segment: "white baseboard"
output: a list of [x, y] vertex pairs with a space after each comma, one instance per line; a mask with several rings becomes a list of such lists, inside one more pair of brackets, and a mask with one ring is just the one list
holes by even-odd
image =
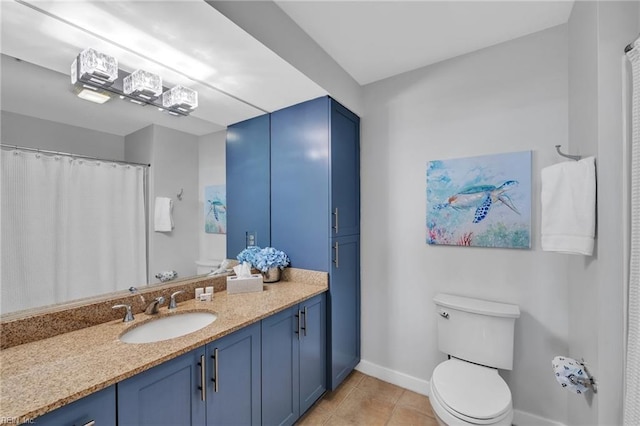
[[567, 426], [562, 423], [558, 422], [516, 409], [514, 412], [513, 426]]
[[[416, 378], [412, 376], [384, 367], [378, 365], [362, 359], [355, 369], [368, 375], [423, 395], [429, 396], [429, 381]], [[567, 426], [562, 423], [558, 422], [515, 409], [514, 414], [513, 425], [518, 426]]]
[[384, 367], [378, 365], [362, 359], [356, 367], [356, 370], [384, 381], [418, 393], [427, 396], [429, 395], [429, 381], [424, 380]]

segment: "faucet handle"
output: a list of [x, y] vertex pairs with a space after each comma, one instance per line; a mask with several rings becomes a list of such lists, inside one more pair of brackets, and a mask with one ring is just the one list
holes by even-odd
[[129, 322], [134, 320], [134, 317], [131, 310], [131, 306], [126, 304], [118, 304], [113, 306], [112, 305], [112, 309], [122, 308], [126, 308], [126, 312], [124, 318], [123, 317], [123, 322]]
[[177, 295], [185, 293], [184, 289], [173, 293], [170, 297], [170, 302], [168, 308], [169, 309], [175, 309], [177, 308], [177, 304], [175, 298]]

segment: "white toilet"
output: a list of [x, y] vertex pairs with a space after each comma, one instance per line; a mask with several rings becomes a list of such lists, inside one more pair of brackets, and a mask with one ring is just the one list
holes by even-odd
[[207, 259], [203, 260], [196, 260], [196, 274], [201, 275], [208, 274], [218, 269], [222, 261], [215, 259]]
[[498, 374], [497, 368], [512, 370], [513, 359], [514, 323], [520, 315], [519, 307], [515, 305], [444, 294], [438, 294], [434, 299], [437, 309], [438, 346], [441, 351], [449, 355], [450, 359], [441, 363], [434, 369], [430, 383], [430, 401], [437, 420], [441, 426], [472, 425], [511, 425], [513, 414], [511, 392], [504, 380]]

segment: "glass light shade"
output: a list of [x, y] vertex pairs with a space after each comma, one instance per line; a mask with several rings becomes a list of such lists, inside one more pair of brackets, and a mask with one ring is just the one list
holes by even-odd
[[91, 80], [102, 84], [106, 83], [111, 84], [118, 78], [118, 63], [116, 57], [101, 53], [91, 48], [88, 48], [80, 53], [72, 65], [72, 73], [71, 77], [74, 84], [77, 79]]
[[161, 76], [139, 69], [124, 78], [123, 83], [123, 89], [125, 94], [141, 97], [145, 99], [156, 99], [162, 92], [162, 81]]
[[181, 86], [176, 86], [171, 89], [163, 93], [162, 99], [162, 103], [165, 108], [176, 108], [187, 111], [197, 108], [198, 104], [198, 95], [197, 91]]

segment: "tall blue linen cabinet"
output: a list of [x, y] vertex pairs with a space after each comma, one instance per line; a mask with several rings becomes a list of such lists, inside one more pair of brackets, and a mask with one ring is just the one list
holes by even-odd
[[[249, 241], [247, 236], [256, 232], [255, 227], [269, 219], [269, 239], [265, 237], [266, 231], [260, 231], [256, 244], [262, 247], [269, 245], [286, 252], [291, 258], [291, 267], [329, 272], [326, 337], [327, 357], [327, 388], [335, 389], [360, 361], [360, 226], [359, 117], [330, 97], [325, 96], [273, 112], [229, 127], [227, 145], [227, 191], [228, 213], [227, 256], [234, 257]], [[269, 164], [270, 191], [267, 203], [263, 192], [256, 198], [234, 193], [259, 182], [246, 178], [254, 173], [237, 167], [236, 160], [259, 167], [264, 177], [263, 164]], [[264, 145], [269, 142], [268, 156]]]

